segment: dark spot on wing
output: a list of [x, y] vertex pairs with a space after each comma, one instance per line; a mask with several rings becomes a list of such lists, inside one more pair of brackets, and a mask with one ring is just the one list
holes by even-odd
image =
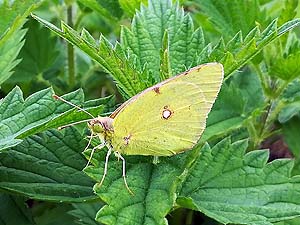
[[203, 67], [199, 67], [198, 69], [197, 67], [197, 72], [199, 72], [202, 68]]
[[158, 94], [160, 94], [160, 90], [159, 87], [154, 87], [153, 90]]
[[128, 135], [123, 138], [123, 139], [125, 143], [125, 145], [128, 145], [131, 137], [131, 134]]

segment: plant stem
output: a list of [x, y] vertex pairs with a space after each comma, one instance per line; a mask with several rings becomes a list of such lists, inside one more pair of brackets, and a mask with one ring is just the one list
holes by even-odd
[[258, 75], [260, 79], [264, 93], [267, 97], [269, 95], [269, 91], [268, 82], [260, 68], [259, 65], [255, 64], [252, 63], [252, 65], [254, 69]]
[[[68, 72], [69, 84], [71, 88], [74, 86], [75, 80], [75, 61], [74, 48], [72, 44], [68, 43], [67, 45], [68, 63]], [[67, 22], [72, 28], [73, 24], [73, 20], [72, 18], [73, 16], [72, 9], [72, 5], [69, 5], [67, 9]]]

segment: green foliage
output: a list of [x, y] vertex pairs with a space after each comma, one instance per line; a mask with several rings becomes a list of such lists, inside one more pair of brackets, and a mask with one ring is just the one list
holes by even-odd
[[7, 194], [1, 193], [0, 196], [0, 200], [1, 204], [0, 209], [0, 219], [2, 224], [20, 224], [29, 225], [33, 224], [33, 219], [30, 212], [27, 207], [26, 209], [24, 203], [24, 198], [22, 197], [12, 196]]
[[290, 150], [292, 154], [295, 158], [295, 166], [293, 172], [295, 174], [299, 174], [300, 172], [300, 150], [299, 152], [300, 145], [299, 141], [300, 129], [300, 120], [298, 116], [294, 116], [285, 123], [283, 125], [283, 133], [284, 139]]
[[[25, 18], [37, 6], [35, 1], [25, 1], [21, 3], [6, 1], [0, 5], [0, 11], [3, 18], [0, 22], [0, 85], [0, 188], [1, 192], [0, 224], [79, 224], [83, 225], [108, 224], [198, 224], [196, 213], [200, 213], [204, 224], [224, 224], [287, 225], [298, 224], [300, 215], [299, 177], [300, 171], [299, 135], [300, 125], [300, 96], [299, 69], [300, 53], [299, 34], [294, 28], [300, 25], [300, 19], [295, 17], [299, 9], [298, 0], [286, 0], [283, 7], [274, 7], [282, 4], [281, 0], [263, 1], [226, 1], [206, 0], [200, 1], [142, 0], [93, 0], [83, 1], [66, 1], [65, 6], [58, 1], [44, 1], [27, 22]], [[99, 183], [103, 175], [107, 149], [96, 151], [88, 167], [84, 168], [91, 153], [91, 148], [81, 154], [87, 145], [90, 133], [84, 123], [58, 131], [53, 129], [92, 118], [87, 113], [53, 98], [54, 90], [65, 99], [83, 108], [95, 117], [109, 115], [118, 107], [117, 103], [130, 98], [148, 87], [197, 65], [214, 61], [223, 63], [225, 72], [225, 81], [207, 121], [207, 127], [198, 144], [193, 150], [175, 156], [158, 158], [139, 156], [126, 156], [126, 178], [133, 195], [126, 189], [122, 175], [122, 162], [112, 155], [108, 165], [108, 172], [101, 188]], [[280, 158], [280, 150], [296, 159], [278, 159], [270, 162], [268, 150], [256, 150], [269, 147], [273, 158]], [[100, 144], [98, 138], [93, 138], [92, 147]], [[273, 142], [285, 141], [281, 145], [266, 145]], [[85, 101], [83, 91], [92, 100]], [[73, 17], [67, 17], [67, 12], [73, 11]], [[94, 28], [101, 27], [101, 34]], [[73, 45], [66, 45], [65, 41]]]
[[[2, 189], [22, 194], [29, 197], [33, 197], [36, 199], [40, 199], [56, 201], [81, 201], [95, 198], [92, 191], [92, 181], [81, 171], [85, 164], [85, 160], [81, 152], [86, 143], [76, 129], [68, 129], [62, 134], [54, 130], [48, 131], [38, 136], [32, 136], [25, 139], [21, 144], [1, 153], [1, 161], [0, 168], [1, 180], [0, 185]], [[68, 143], [66, 146], [64, 143]]]
[[256, 150], [250, 152], [245, 155], [245, 151], [247, 147], [246, 141], [239, 141], [231, 144], [229, 139], [225, 139], [210, 149], [208, 145], [204, 146], [193, 165], [189, 170], [188, 176], [184, 182], [179, 196], [177, 200], [178, 204], [187, 207], [198, 210], [214, 218], [224, 224], [230, 223], [237, 224], [272, 224], [271, 222], [295, 218], [300, 210], [300, 206], [296, 199], [299, 199], [300, 176], [291, 177], [290, 173], [293, 166], [293, 161], [286, 159], [276, 160], [270, 163], [266, 164], [268, 157], [268, 152], [264, 150]]
[[71, 205], [74, 207], [74, 210], [73, 210], [68, 213], [72, 215], [77, 219], [76, 223], [80, 225], [99, 225], [99, 223], [95, 221], [95, 216], [97, 212], [103, 205], [102, 203], [98, 201], [99, 202], [80, 203], [75, 203]]
[[26, 29], [22, 29], [22, 25], [26, 22], [26, 18], [29, 14], [36, 6], [36, 1], [32, 1], [28, 0], [21, 3], [17, 2], [10, 4], [6, 1], [0, 4], [0, 12], [1, 16], [0, 27], [0, 59], [1, 57], [0, 66], [0, 72], [1, 70], [0, 79], [0, 88], [2, 83], [6, 80], [13, 74], [12, 70], [15, 66], [19, 64], [21, 60], [17, 58], [19, 52], [24, 44], [23, 38], [26, 32]]
[[[250, 32], [250, 29], [256, 25], [256, 23], [265, 23], [266, 21], [265, 16], [263, 10], [259, 6], [259, 0], [249, 1], [245, 1], [237, 0], [229, 1], [207, 0], [206, 1], [196, 0], [196, 5], [209, 19], [214, 25], [214, 29], [221, 33], [226, 39], [234, 36], [237, 32], [241, 31], [244, 35]], [[286, 22], [287, 20], [283, 21]]]
[[19, 55], [22, 60], [19, 65], [15, 69], [15, 71], [12, 82], [29, 82], [30, 80], [35, 78], [51, 67], [55, 60], [58, 56], [58, 51], [56, 48], [56, 39], [54, 37], [50, 37], [50, 32], [48, 29], [39, 26], [36, 21], [29, 20], [25, 26], [29, 30], [25, 36], [25, 43]]

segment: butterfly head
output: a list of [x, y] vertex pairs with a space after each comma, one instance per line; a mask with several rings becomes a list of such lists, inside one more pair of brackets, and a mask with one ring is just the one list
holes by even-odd
[[88, 124], [89, 128], [96, 134], [104, 134], [113, 133], [114, 129], [113, 128], [113, 119], [109, 117], [101, 117], [99, 116], [89, 121]]

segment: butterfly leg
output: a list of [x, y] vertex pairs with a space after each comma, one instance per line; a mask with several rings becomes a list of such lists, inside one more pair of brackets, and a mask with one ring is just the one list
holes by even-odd
[[95, 137], [94, 133], [92, 132], [87, 145], [84, 150], [85, 152], [87, 150], [91, 143], [93, 137]]
[[130, 194], [134, 195], [134, 194], [130, 189], [127, 184], [126, 177], [126, 168], [124, 156], [123, 158], [119, 152], [115, 152], [116, 156], [122, 160], [123, 168], [122, 174], [124, 181], [125, 185], [127, 189]]
[[[92, 150], [88, 161], [85, 167], [86, 168], [87, 168], [89, 164], [96, 149], [100, 149], [104, 147], [106, 145], [105, 141], [104, 143], [102, 143], [99, 145], [95, 146]], [[90, 140], [91, 142], [91, 140], [93, 136], [91, 136]], [[87, 149], [86, 147], [85, 151]]]
[[107, 170], [109, 157], [112, 151], [112, 148], [109, 148], [108, 153], [107, 151], [106, 157], [104, 169], [104, 172], [101, 180], [99, 184], [98, 185], [99, 188], [102, 184], [107, 173]]

